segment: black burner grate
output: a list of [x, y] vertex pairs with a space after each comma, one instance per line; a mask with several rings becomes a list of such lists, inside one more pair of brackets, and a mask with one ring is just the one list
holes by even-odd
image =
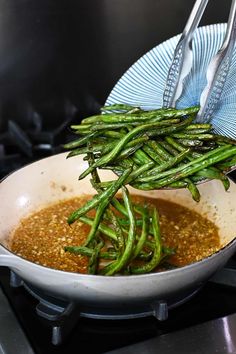
[[63, 150], [61, 145], [72, 137], [68, 128], [70, 124], [76, 116], [77, 110], [72, 104], [67, 101], [65, 101], [61, 119], [56, 120], [49, 128], [45, 123], [46, 117], [44, 117], [31, 107], [27, 111], [27, 117], [24, 119], [8, 119], [3, 132], [0, 131], [0, 178], [32, 161], [57, 153]]
[[15, 273], [11, 272], [10, 283], [12, 287], [16, 288], [22, 286], [39, 302], [36, 306], [36, 312], [39, 316], [48, 321], [48, 323], [52, 328], [52, 343], [56, 345], [61, 344], [64, 339], [69, 335], [80, 318], [85, 318], [107, 320], [120, 320], [135, 319], [152, 316], [161, 321], [167, 320], [169, 310], [181, 305], [192, 298], [200, 289], [192, 289], [188, 291], [184, 291], [181, 295], [172, 299], [164, 300], [158, 300], [150, 304], [135, 308], [122, 309], [90, 307], [80, 306], [80, 304], [70, 303], [48, 295], [43, 291], [29, 284], [24, 283]]

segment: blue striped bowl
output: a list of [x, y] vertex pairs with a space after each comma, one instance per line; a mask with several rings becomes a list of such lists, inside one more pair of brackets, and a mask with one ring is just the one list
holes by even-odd
[[[114, 87], [106, 101], [106, 105], [116, 103], [125, 103], [141, 107], [146, 110], [158, 108], [162, 106], [164, 89], [167, 76], [175, 48], [181, 35], [177, 35], [152, 49], [131, 66], [120, 79]], [[200, 95], [206, 84], [206, 69], [213, 55], [215, 55], [223, 41], [226, 29], [226, 24], [216, 24], [198, 28], [194, 36], [193, 45], [193, 64], [192, 69], [185, 82], [184, 90], [181, 97], [177, 103], [177, 108], [182, 108], [199, 104]], [[224, 91], [218, 104], [211, 122], [213, 125], [215, 132], [229, 137], [236, 138], [236, 48], [235, 48], [231, 66], [225, 86]]]

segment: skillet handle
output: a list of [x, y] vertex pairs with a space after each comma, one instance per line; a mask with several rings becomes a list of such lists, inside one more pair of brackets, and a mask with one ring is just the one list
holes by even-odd
[[7, 250], [8, 249], [1, 245], [0, 246], [0, 266], [9, 266], [7, 267], [15, 266], [19, 261], [18, 257], [17, 257], [13, 254]]
[[16, 266], [17, 262], [17, 257], [13, 256], [14, 255], [0, 254], [0, 266], [3, 266], [12, 267]]

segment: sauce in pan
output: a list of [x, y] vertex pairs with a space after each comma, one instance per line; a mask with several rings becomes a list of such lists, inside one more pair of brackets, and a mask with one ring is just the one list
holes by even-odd
[[[70, 226], [67, 223], [67, 217], [76, 209], [82, 206], [87, 199], [91, 199], [90, 195], [59, 202], [40, 210], [23, 219], [13, 233], [9, 245], [11, 251], [26, 259], [41, 265], [56, 269], [74, 272], [86, 273], [88, 261], [87, 256], [75, 255], [64, 251], [64, 246], [75, 246], [82, 245], [89, 231], [90, 227], [78, 221]], [[172, 248], [176, 248], [175, 255], [171, 256], [168, 261], [175, 266], [183, 266], [199, 260], [208, 256], [220, 249], [220, 241], [217, 228], [211, 221], [197, 213], [183, 206], [165, 200], [134, 196], [131, 198], [135, 203], [142, 204], [146, 203], [156, 206], [159, 212], [162, 240], [163, 245]]]

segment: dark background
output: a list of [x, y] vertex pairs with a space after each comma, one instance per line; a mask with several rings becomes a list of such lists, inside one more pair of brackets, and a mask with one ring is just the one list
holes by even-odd
[[[194, 2], [194, 0], [41, 0], [0, 0], [0, 133], [5, 127], [9, 118], [20, 122], [22, 126], [27, 123], [28, 111], [33, 110], [43, 116], [46, 129], [50, 129], [54, 123], [62, 118], [68, 108], [76, 111], [76, 119], [94, 112], [102, 105], [115, 83], [120, 77], [137, 59], [156, 45], [182, 31]], [[208, 6], [201, 24], [207, 24], [227, 21], [231, 0], [211, 0]]]

